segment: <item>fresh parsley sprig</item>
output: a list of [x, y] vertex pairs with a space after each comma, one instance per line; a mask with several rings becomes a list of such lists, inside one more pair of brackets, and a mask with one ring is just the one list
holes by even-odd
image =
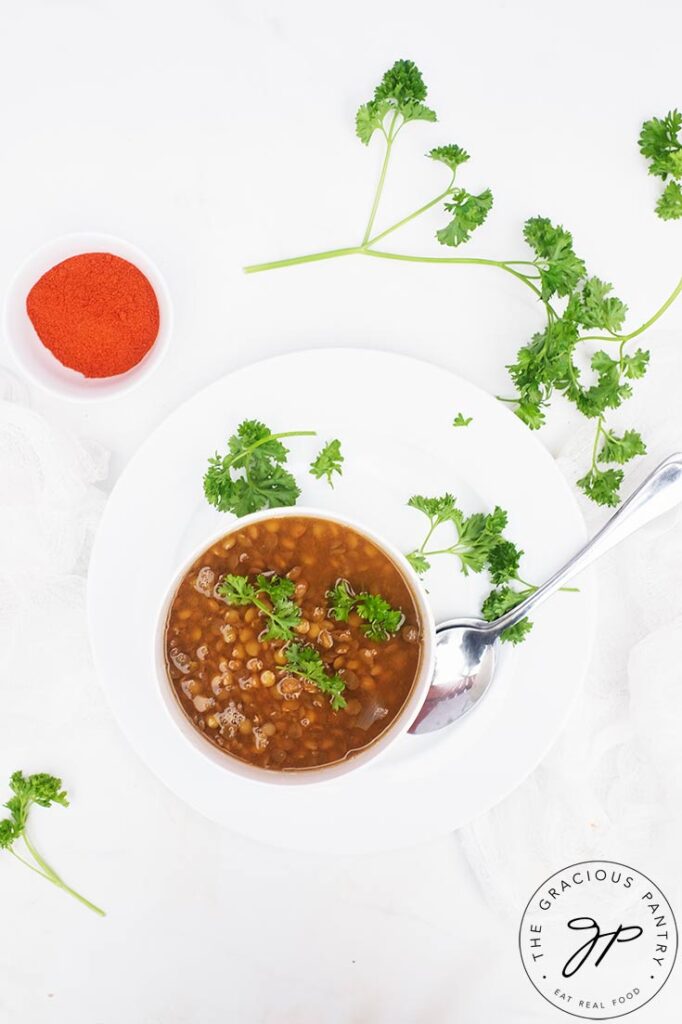
[[[26, 776], [20, 771], [15, 771], [10, 778], [10, 785], [13, 795], [4, 805], [10, 812], [10, 816], [0, 821], [0, 849], [8, 852], [31, 870], [67, 893], [100, 916], [105, 916], [105, 911], [68, 886], [39, 853], [26, 831], [30, 809], [34, 804], [43, 807], [49, 807], [56, 803], [64, 807], [69, 807], [68, 795], [62, 788], [62, 780], [45, 773], [38, 773]], [[30, 861], [14, 847], [21, 841]]]
[[[366, 146], [377, 133], [384, 139], [385, 153], [362, 242], [358, 245], [244, 267], [246, 273], [251, 273], [346, 255], [361, 254], [381, 258], [431, 262], [432, 257], [416, 257], [377, 250], [376, 243], [442, 202], [451, 219], [437, 233], [438, 240], [444, 245], [455, 247], [468, 241], [472, 233], [485, 222], [493, 202], [492, 192], [486, 188], [477, 195], [454, 183], [460, 167], [469, 161], [470, 155], [458, 144], [446, 144], [431, 149], [427, 154], [428, 158], [446, 168], [451, 173], [447, 184], [429, 201], [379, 233], [373, 232], [394, 143], [399, 133], [407, 123], [417, 121], [436, 122], [436, 113], [423, 103], [428, 93], [421, 72], [411, 60], [398, 60], [385, 74], [372, 99], [360, 107], [356, 116], [356, 135]], [[505, 268], [507, 261], [454, 259], [444, 259], [435, 262], [481, 263]]]
[[204, 478], [204, 493], [209, 502], [221, 511], [230, 512], [239, 517], [264, 509], [294, 505], [300, 494], [300, 489], [293, 475], [284, 467], [289, 453], [281, 439], [291, 437], [314, 436], [316, 431], [293, 431], [274, 433], [262, 422], [255, 420], [244, 420], [228, 440], [226, 455], [216, 454], [209, 459], [209, 466]]
[[[295, 590], [294, 582], [285, 577], [280, 577], [276, 574], [268, 576], [259, 573], [254, 584], [250, 582], [247, 576], [228, 574], [218, 584], [218, 593], [228, 604], [237, 606], [252, 605], [260, 611], [266, 623], [266, 627], [262, 634], [262, 640], [267, 641], [279, 640], [287, 641], [293, 638], [295, 628], [301, 620], [301, 608], [292, 600]], [[261, 595], [265, 595], [270, 600], [266, 602]]]
[[[485, 568], [493, 548], [501, 542], [501, 535], [507, 523], [507, 513], [497, 506], [491, 514], [476, 513], [467, 516], [460, 510], [453, 495], [447, 493], [440, 497], [428, 497], [416, 495], [409, 499], [408, 505], [422, 512], [429, 519], [429, 528], [421, 545], [407, 555], [408, 561], [419, 574], [425, 573], [430, 567], [430, 559], [441, 554], [452, 554], [459, 558], [462, 572], [466, 575], [471, 571], [477, 574]], [[455, 528], [456, 539], [454, 543], [443, 548], [429, 548], [434, 532], [445, 523], [452, 523]]]
[[453, 427], [466, 427], [473, 421], [473, 417], [465, 417], [462, 412], [458, 412], [455, 417], [452, 423]]
[[343, 696], [345, 685], [343, 678], [336, 674], [328, 674], [323, 660], [319, 652], [309, 644], [297, 643], [289, 643], [285, 649], [286, 667], [287, 671], [294, 675], [311, 681], [319, 688], [321, 692], [329, 696], [331, 705], [334, 710], [340, 710], [344, 708], [347, 702]]
[[385, 73], [381, 82], [375, 90], [373, 99], [362, 105], [356, 115], [356, 135], [366, 146], [377, 130], [387, 137], [386, 120], [390, 114], [391, 124], [395, 126], [395, 133], [404, 124], [414, 120], [436, 121], [436, 113], [423, 103], [427, 95], [427, 90], [420, 72], [412, 61], [399, 60]]
[[353, 610], [365, 621], [362, 629], [367, 638], [379, 642], [385, 641], [398, 632], [406, 619], [402, 610], [393, 608], [382, 595], [363, 592], [356, 594], [346, 579], [340, 579], [326, 595], [329, 603], [329, 614], [337, 621], [346, 622]]
[[[407, 504], [426, 515], [429, 525], [422, 544], [406, 556], [417, 573], [423, 576], [431, 567], [431, 559], [441, 555], [453, 555], [458, 557], [462, 574], [486, 572], [494, 587], [482, 604], [481, 612], [487, 621], [493, 621], [518, 604], [537, 590], [536, 586], [527, 582], [520, 574], [520, 564], [524, 551], [502, 534], [508, 523], [507, 512], [497, 505], [490, 514], [476, 513], [468, 516], [463, 513], [452, 494], [447, 493], [439, 497], [412, 496]], [[515, 644], [522, 642], [533, 626], [527, 617], [518, 623], [506, 629], [501, 636], [501, 640]], [[434, 533], [445, 524], [453, 524], [455, 532], [455, 543], [443, 547], [435, 547]], [[576, 588], [565, 587], [561, 590], [571, 591]]]
[[[650, 354], [640, 348], [631, 355], [625, 347], [656, 323], [682, 291], [682, 279], [654, 314], [636, 328], [623, 333], [627, 309], [606, 281], [589, 274], [584, 260], [576, 253], [571, 232], [543, 216], [533, 216], [526, 221], [523, 234], [530, 252], [523, 252], [520, 259], [486, 259], [477, 257], [410, 254], [376, 248], [382, 240], [442, 202], [450, 220], [435, 233], [440, 244], [456, 248], [468, 242], [473, 232], [483, 225], [493, 205], [493, 196], [488, 188], [474, 194], [454, 181], [470, 156], [460, 145], [448, 144], [431, 149], [427, 157], [445, 167], [451, 176], [433, 198], [377, 233], [374, 228], [395, 140], [406, 124], [413, 121], [436, 121], [436, 113], [423, 102], [428, 94], [421, 73], [411, 60], [399, 60], [386, 72], [373, 97], [358, 110], [355, 132], [365, 145], [378, 135], [386, 148], [365, 232], [359, 244], [246, 267], [249, 273], [349, 255], [413, 262], [486, 266], [503, 271], [523, 284], [538, 302], [545, 321], [543, 326], [519, 352], [509, 371], [517, 393], [507, 400], [531, 430], [541, 427], [554, 394], [561, 394], [595, 424], [594, 452], [588, 471], [577, 483], [591, 500], [603, 505], [618, 505], [624, 464], [647, 449], [637, 430], [626, 431], [614, 449], [613, 436], [606, 424], [607, 415], [631, 396], [632, 382], [645, 374]], [[665, 220], [682, 218], [682, 114], [675, 109], [662, 118], [652, 118], [643, 125], [639, 141], [641, 153], [650, 161], [650, 172], [668, 182], [655, 210]], [[603, 348], [592, 353], [588, 375], [582, 373], [575, 356], [583, 344], [597, 342], [612, 347], [613, 355]]]
[[[442, 555], [454, 555], [459, 559], [461, 571], [465, 575], [487, 571], [495, 588], [483, 603], [482, 611], [486, 619], [491, 620], [498, 617], [497, 609], [506, 601], [513, 601], [513, 595], [521, 593], [517, 603], [536, 589], [519, 577], [519, 566], [523, 551], [502, 535], [509, 517], [499, 505], [489, 514], [477, 513], [467, 516], [461, 510], [452, 494], [447, 493], [439, 497], [412, 496], [407, 504], [423, 513], [429, 521], [427, 532], [420, 546], [407, 555], [408, 560], [418, 574], [423, 575], [430, 569], [432, 558]], [[502, 639], [515, 644], [521, 641], [533, 626], [527, 618], [502, 633]], [[445, 524], [453, 524], [455, 533], [455, 543], [443, 547], [430, 546], [435, 532]], [[515, 589], [515, 583], [524, 587], [520, 592]]]
[[315, 478], [321, 479], [325, 476], [329, 485], [333, 489], [334, 485], [332, 477], [334, 473], [342, 475], [342, 465], [344, 461], [344, 457], [341, 451], [341, 442], [337, 439], [333, 439], [326, 444], [310, 465], [310, 472]]
[[[535, 218], [526, 237], [538, 256], [547, 259], [546, 269], [541, 271], [542, 295], [546, 313], [546, 327], [518, 351], [516, 362], [508, 368], [518, 394], [512, 399], [518, 416], [534, 430], [543, 425], [547, 408], [555, 392], [563, 394], [585, 416], [595, 421], [595, 433], [591, 463], [588, 471], [577, 483], [587, 496], [599, 504], [613, 506], [618, 505], [624, 472], [618, 466], [647, 451], [639, 432], [630, 429], [620, 439], [605, 427], [608, 412], [618, 407], [632, 395], [632, 381], [645, 376], [650, 354], [640, 348], [630, 355], [625, 346], [658, 318], [682, 290], [682, 280], [663, 306], [645, 326], [626, 335], [621, 332], [628, 308], [612, 292], [612, 286], [596, 277], [588, 276], [584, 262], [574, 253], [572, 235], [542, 218]], [[617, 344], [613, 357], [604, 349], [595, 350], [590, 359], [593, 383], [585, 384], [575, 358], [580, 346], [587, 341]], [[557, 296], [568, 298], [560, 314], [553, 305]], [[593, 334], [594, 329], [605, 333]]]

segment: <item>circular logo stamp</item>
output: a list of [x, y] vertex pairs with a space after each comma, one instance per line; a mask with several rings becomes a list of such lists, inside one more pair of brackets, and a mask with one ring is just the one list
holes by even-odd
[[651, 880], [640, 872], [617, 862], [596, 860], [574, 864], [555, 873], [536, 890], [525, 909], [519, 931], [520, 954], [528, 977], [539, 993], [554, 1006], [574, 1016], [592, 1020], [606, 1020], [623, 1016], [641, 1007], [655, 996], [668, 979], [677, 955], [678, 935], [674, 914], [665, 896]]

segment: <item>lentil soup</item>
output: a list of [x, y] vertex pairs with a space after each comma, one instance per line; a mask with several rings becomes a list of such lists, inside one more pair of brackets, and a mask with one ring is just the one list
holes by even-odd
[[[166, 623], [164, 642], [166, 669], [176, 699], [191, 724], [209, 743], [247, 764], [270, 770], [299, 771], [344, 761], [371, 745], [396, 719], [408, 699], [418, 675], [422, 653], [422, 627], [412, 592], [399, 567], [375, 542], [345, 524], [304, 515], [269, 518], [236, 529], [205, 550], [184, 575], [173, 598]], [[330, 592], [340, 585], [347, 595], [380, 595], [391, 607], [391, 631], [377, 639], [358, 608], [346, 611], [342, 620]], [[286, 587], [286, 607], [293, 635], [287, 640], [266, 637], [274, 602], [258, 588], [260, 584]], [[317, 663], [323, 682], [332, 677], [343, 694], [334, 699], [303, 672], [292, 672], [289, 655], [293, 647]], [[225, 598], [225, 579], [250, 587], [260, 605], [234, 603]]]

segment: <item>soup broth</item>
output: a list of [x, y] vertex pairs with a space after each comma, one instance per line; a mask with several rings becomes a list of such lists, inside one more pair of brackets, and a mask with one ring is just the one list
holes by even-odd
[[[397, 564], [370, 539], [343, 524], [304, 516], [266, 519], [234, 530], [202, 554], [184, 576], [173, 599], [166, 624], [165, 649], [167, 672], [175, 695], [188, 720], [210, 742], [225, 753], [262, 769], [300, 771], [345, 760], [370, 745], [390, 726], [403, 707], [417, 678], [421, 651], [421, 626], [412, 593]], [[394, 611], [391, 630], [380, 639], [372, 635], [372, 624], [358, 601], [343, 619], [330, 594], [338, 583], [350, 595], [381, 595]], [[290, 639], [266, 638], [273, 601], [259, 589], [259, 573], [264, 586], [285, 579], [291, 606], [289, 618], [295, 621]], [[315, 681], [291, 670], [291, 647], [315, 661], [343, 692], [336, 703]], [[238, 604], [225, 598], [225, 579], [249, 586], [266, 612], [251, 602]]]

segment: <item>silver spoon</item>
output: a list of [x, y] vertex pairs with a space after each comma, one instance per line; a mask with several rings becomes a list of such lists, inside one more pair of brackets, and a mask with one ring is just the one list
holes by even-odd
[[435, 674], [422, 709], [409, 731], [418, 734], [439, 730], [463, 716], [479, 702], [489, 688], [494, 676], [500, 636], [504, 630], [517, 623], [564, 584], [582, 571], [626, 537], [682, 500], [682, 453], [670, 456], [652, 472], [587, 544], [528, 598], [494, 622], [464, 618], [449, 620], [438, 625], [436, 631], [437, 660]]

